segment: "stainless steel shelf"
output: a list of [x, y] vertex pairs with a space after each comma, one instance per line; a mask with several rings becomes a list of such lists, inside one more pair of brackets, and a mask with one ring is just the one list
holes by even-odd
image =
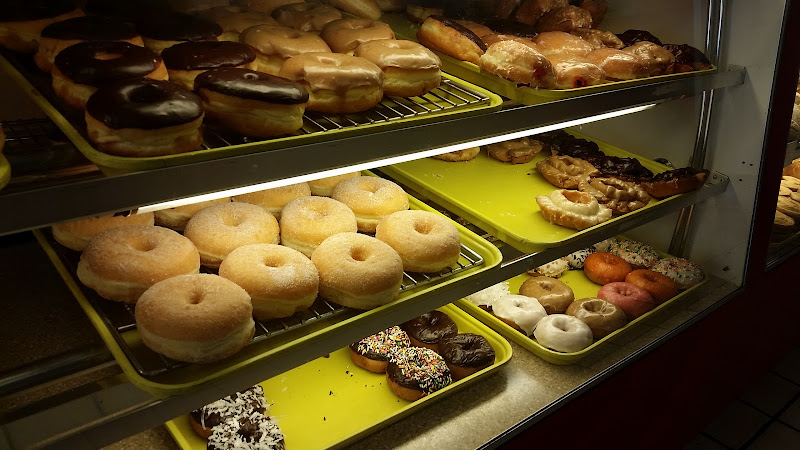
[[62, 179], [44, 183], [13, 183], [0, 192], [0, 210], [14, 212], [0, 216], [0, 235], [49, 225], [60, 221], [127, 210], [149, 204], [300, 175], [366, 162], [372, 162], [429, 149], [581, 118], [742, 84], [745, 77], [745, 68], [732, 67], [725, 71], [697, 75], [689, 78], [661, 81], [533, 106], [510, 106], [498, 112], [386, 131], [331, 141], [267, 151], [259, 153], [118, 176], [101, 176], [98, 171], [85, 168]]

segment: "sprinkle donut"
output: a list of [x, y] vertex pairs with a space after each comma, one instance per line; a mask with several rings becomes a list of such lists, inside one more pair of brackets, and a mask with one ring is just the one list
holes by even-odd
[[398, 326], [394, 326], [388, 329], [372, 335], [350, 345], [349, 348], [351, 358], [355, 364], [371, 372], [380, 373], [384, 373], [389, 362], [394, 356], [398, 349], [408, 347], [411, 345], [408, 334]]
[[396, 354], [394, 360], [389, 362], [387, 369], [387, 380], [390, 388], [399, 397], [409, 401], [415, 401], [425, 396], [435, 392], [449, 385], [452, 381], [449, 368], [442, 357], [432, 350], [419, 347], [409, 347], [399, 350]]
[[655, 263], [650, 269], [656, 272], [661, 273], [669, 277], [675, 282], [679, 289], [687, 289], [701, 282], [705, 277], [704, 273], [699, 266], [683, 258], [665, 258]]
[[628, 240], [620, 240], [609, 252], [622, 258], [630, 264], [634, 269], [649, 268], [662, 258], [657, 251], [650, 246], [636, 241]]

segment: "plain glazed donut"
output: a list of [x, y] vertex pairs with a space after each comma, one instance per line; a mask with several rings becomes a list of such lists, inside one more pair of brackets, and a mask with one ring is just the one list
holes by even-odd
[[393, 213], [409, 209], [408, 196], [402, 188], [395, 183], [381, 178], [369, 176], [360, 176], [345, 180], [336, 185], [332, 192], [331, 198], [343, 203], [353, 211], [357, 221], [358, 231], [368, 233], [375, 233], [378, 223], [386, 217]]
[[201, 210], [211, 206], [231, 202], [229, 197], [224, 198], [175, 207], [157, 211], [155, 211], [155, 222], [157, 225], [173, 229], [178, 231], [182, 231], [192, 216]]
[[273, 75], [279, 75], [282, 67], [287, 60], [294, 56], [306, 53], [329, 53], [330, 49], [324, 40], [315, 34], [275, 25], [258, 25], [247, 29], [241, 33], [240, 41], [254, 48], [257, 52], [258, 70]]
[[592, 330], [586, 323], [575, 317], [563, 314], [554, 314], [543, 318], [539, 321], [533, 334], [538, 343], [547, 348], [560, 352], [568, 353], [581, 351], [593, 343], [593, 338]]
[[496, 298], [492, 304], [492, 311], [494, 315], [504, 322], [528, 336], [532, 334], [538, 322], [547, 315], [547, 312], [537, 299], [524, 296], [511, 294]]
[[78, 251], [83, 251], [86, 246], [91, 239], [98, 234], [109, 229], [129, 225], [141, 225], [150, 226], [154, 225], [154, 217], [153, 213], [145, 213], [141, 214], [134, 214], [127, 216], [107, 216], [82, 219], [56, 224], [52, 226], [52, 234], [56, 241], [68, 248]]
[[[402, 262], [398, 254], [385, 243], [369, 236], [355, 233], [338, 233], [324, 240], [312, 253], [311, 260], [318, 269], [320, 277], [319, 293], [323, 298], [346, 307], [365, 310], [384, 305], [394, 300], [399, 293], [403, 275]], [[325, 197], [310, 197], [321, 199]]]
[[325, 25], [331, 22], [342, 18], [341, 12], [337, 9], [331, 6], [312, 3], [293, 3], [279, 7], [272, 11], [271, 15], [279, 25], [288, 27], [306, 32], [318, 33], [323, 29]]
[[449, 385], [452, 381], [449, 369], [443, 358], [433, 350], [417, 347], [406, 347], [397, 352], [394, 359], [387, 365], [387, 382], [391, 390], [399, 397], [412, 402], [441, 389]]
[[407, 210], [393, 213], [379, 222], [376, 229], [376, 238], [388, 244], [397, 251], [403, 262], [404, 270], [412, 272], [437, 273], [456, 264], [460, 255], [460, 234], [454, 224], [448, 219], [438, 214], [432, 212], [416, 210]]
[[584, 271], [587, 277], [593, 282], [602, 285], [613, 282], [619, 282], [624, 280], [628, 273], [632, 272], [632, 267], [623, 259], [618, 256], [605, 252], [595, 252], [588, 256], [584, 263]]
[[283, 208], [281, 219], [281, 244], [299, 251], [309, 257], [320, 244], [329, 237], [338, 233], [357, 231], [357, 224], [355, 216], [351, 210], [341, 202], [325, 197], [317, 197], [307, 196], [292, 201]]
[[547, 314], [564, 313], [568, 308], [574, 299], [574, 294], [571, 288], [561, 281], [545, 276], [528, 278], [519, 288], [519, 294], [525, 296], [534, 298], [544, 307]]
[[458, 329], [457, 325], [447, 314], [437, 310], [423, 314], [413, 319], [403, 323], [401, 326], [408, 334], [412, 346], [428, 348], [438, 353], [440, 340], [448, 336], [454, 335], [458, 333]]
[[135, 311], [137, 328], [143, 343], [152, 350], [175, 360], [193, 363], [208, 363], [221, 360], [236, 353], [252, 340], [255, 329], [250, 298], [246, 291], [232, 282], [216, 275], [208, 274], [193, 274], [173, 277], [155, 284], [142, 294]]
[[308, 182], [312, 195], [318, 196], [331, 197], [334, 187], [341, 182], [348, 179], [357, 177], [362, 174], [359, 172], [353, 172], [345, 174], [333, 176], [319, 179]]
[[344, 18], [327, 23], [319, 35], [326, 42], [333, 52], [352, 55], [356, 48], [363, 43], [376, 40], [395, 39], [394, 33], [388, 24], [375, 20], [355, 18]]
[[598, 291], [597, 297], [615, 304], [625, 312], [626, 316], [630, 319], [634, 319], [639, 317], [653, 309], [656, 305], [652, 297], [647, 291], [640, 287], [626, 282], [613, 282], [605, 285]]
[[232, 198], [234, 202], [240, 202], [252, 204], [262, 207], [268, 212], [272, 214], [276, 219], [280, 220], [282, 211], [285, 206], [293, 200], [311, 195], [309, 184], [304, 182], [291, 185], [275, 188], [234, 196]]
[[551, 223], [573, 229], [582, 230], [606, 221], [611, 217], [612, 211], [608, 208], [599, 204], [595, 198], [588, 194], [579, 191], [563, 190], [557, 190], [548, 195], [536, 195], [536, 201], [544, 218]]
[[578, 318], [589, 326], [592, 332], [594, 339], [600, 339], [608, 335], [627, 324], [627, 319], [623, 310], [614, 304], [605, 300], [597, 298], [584, 298], [575, 301], [567, 309], [566, 314]]
[[674, 281], [666, 275], [646, 269], [639, 269], [631, 271], [625, 278], [625, 282], [635, 285], [647, 291], [653, 298], [658, 306], [678, 294], [678, 288]]
[[253, 315], [260, 320], [288, 317], [296, 312], [308, 309], [317, 298], [319, 279], [317, 269], [310, 260], [299, 252], [287, 247], [271, 244], [252, 244], [240, 247], [234, 250], [224, 259], [219, 268], [219, 275], [232, 281], [246, 290], [251, 297], [253, 306]]
[[385, 39], [366, 42], [358, 46], [354, 52], [354, 56], [362, 57], [374, 63], [383, 71], [385, 76], [383, 85], [384, 95], [406, 97], [421, 96], [440, 85], [441, 81], [440, 60], [435, 54], [420, 44], [406, 40]]
[[190, 240], [171, 230], [165, 228], [141, 225], [130, 225], [106, 230], [91, 239], [81, 255], [77, 270], [77, 275], [80, 281], [106, 299], [128, 303], [136, 303], [140, 296], [151, 286], [157, 282], [178, 275], [199, 273], [200, 257], [196, 248]]
[[495, 360], [495, 354], [494, 350], [485, 337], [476, 334], [468, 333], [456, 334], [442, 338], [439, 343], [439, 352], [445, 361], [449, 369], [454, 380], [460, 380], [494, 364]]
[[236, 248], [250, 244], [279, 244], [279, 228], [277, 220], [270, 214], [258, 206], [245, 203], [234, 202], [211, 206], [200, 211], [191, 218], [184, 229], [184, 235], [192, 241], [199, 251], [202, 264], [208, 267], [217, 268], [224, 259]]
[[376, 373], [385, 373], [388, 362], [399, 349], [411, 346], [408, 334], [398, 326], [394, 326], [388, 329], [372, 335], [358, 341], [349, 346], [350, 354], [351, 358], [356, 365], [369, 371]]

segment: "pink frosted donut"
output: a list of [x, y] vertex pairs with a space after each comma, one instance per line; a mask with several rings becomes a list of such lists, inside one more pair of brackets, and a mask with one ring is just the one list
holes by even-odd
[[617, 305], [626, 315], [630, 319], [634, 319], [643, 315], [651, 310], [655, 307], [655, 302], [650, 294], [645, 290], [635, 285], [625, 282], [613, 282], [605, 285], [598, 291], [597, 297]]

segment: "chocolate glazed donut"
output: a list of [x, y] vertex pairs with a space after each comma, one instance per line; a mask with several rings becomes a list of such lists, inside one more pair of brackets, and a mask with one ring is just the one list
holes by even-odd
[[404, 323], [401, 326], [408, 334], [413, 346], [420, 347], [424, 347], [438, 352], [439, 341], [444, 337], [459, 333], [457, 326], [447, 314], [435, 310]]
[[205, 89], [236, 97], [287, 105], [306, 103], [309, 97], [308, 92], [298, 83], [279, 77], [256, 71], [241, 69], [222, 68], [206, 71], [195, 79], [195, 90]]
[[[110, 81], [144, 76], [155, 70], [160, 60], [158, 56], [148, 49], [125, 42], [96, 41], [77, 44], [63, 50], [55, 57], [55, 66], [61, 73], [74, 82], [94, 86]], [[103, 55], [115, 55], [110, 59], [106, 59]]]
[[495, 363], [495, 354], [494, 350], [487, 340], [482, 336], [470, 333], [463, 333], [444, 337], [440, 340], [439, 347], [439, 352], [447, 364], [453, 378], [457, 380], [464, 378], [485, 368]]

